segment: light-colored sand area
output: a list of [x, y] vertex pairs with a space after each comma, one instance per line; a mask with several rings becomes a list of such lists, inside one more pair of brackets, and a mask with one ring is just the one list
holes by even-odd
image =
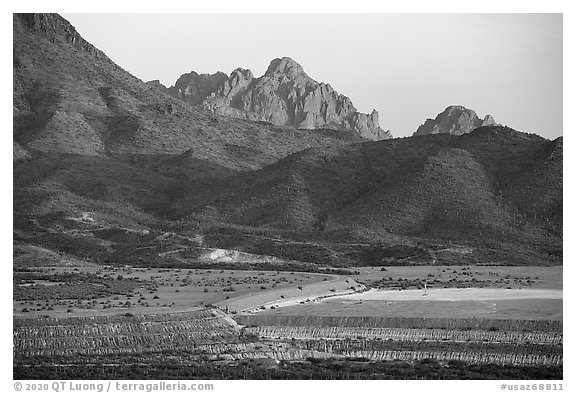
[[221, 308], [231, 311], [240, 311], [252, 313], [259, 312], [265, 309], [272, 308], [277, 309], [283, 307], [287, 307], [319, 301], [326, 298], [335, 297], [354, 293], [365, 289], [364, 285], [358, 283], [349, 277], [343, 276], [332, 276], [329, 280], [302, 285], [247, 294], [242, 296], [235, 297], [215, 304]]
[[321, 301], [295, 305], [295, 306], [263, 311], [266, 314], [274, 314], [304, 316], [308, 315], [342, 317], [387, 317], [410, 318], [475, 318], [537, 320], [563, 320], [563, 313], [562, 300], [556, 299], [523, 299], [476, 301], [465, 300], [461, 301], [416, 301], [346, 300], [346, 295]]
[[468, 301], [504, 300], [519, 299], [562, 299], [563, 295], [563, 291], [554, 289], [514, 289], [490, 288], [431, 288], [426, 290], [409, 290], [395, 291], [372, 289], [365, 292], [351, 294], [339, 298], [349, 300], [368, 300], [403, 301], [417, 300], [420, 301]]

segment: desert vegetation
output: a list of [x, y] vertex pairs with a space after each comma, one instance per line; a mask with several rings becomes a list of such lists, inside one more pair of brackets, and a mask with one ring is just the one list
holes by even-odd
[[[146, 358], [146, 367], [136, 366], [142, 362], [142, 357], [132, 358], [125, 355], [103, 358], [89, 358], [77, 357], [71, 367], [61, 368], [39, 358], [38, 363], [30, 367], [15, 367], [15, 379], [32, 379], [38, 377], [45, 379], [63, 377], [74, 379], [87, 379], [91, 378], [112, 379], [122, 376], [131, 379], [273, 379], [356, 379], [360, 380], [369, 379], [381, 380], [392, 379], [458, 379], [553, 380], [562, 379], [562, 368], [557, 366], [505, 366], [494, 364], [474, 364], [455, 360], [443, 362], [432, 359], [409, 361], [396, 360], [390, 361], [372, 361], [362, 358], [331, 358], [327, 359], [309, 358], [298, 362], [284, 361], [277, 363], [250, 359], [230, 362], [215, 361], [183, 362], [186, 357], [182, 352], [164, 354], [159, 358], [151, 355]], [[89, 366], [87, 360], [97, 363], [98, 367]]]
[[[73, 298], [73, 314], [58, 308], [50, 310], [32, 308], [14, 319], [14, 375], [40, 377], [49, 371], [58, 373], [54, 363], [71, 376], [136, 375], [146, 378], [191, 376], [178, 366], [167, 372], [159, 359], [183, 361], [199, 372], [194, 376], [240, 372], [243, 376], [258, 378], [277, 374], [281, 370], [281, 378], [294, 378], [292, 371], [296, 364], [307, 363], [320, 367], [343, 361], [371, 365], [365, 371], [388, 367], [395, 361], [428, 375], [418, 366], [427, 362], [434, 365], [438, 376], [460, 367], [462, 378], [474, 375], [470, 368], [500, 365], [513, 379], [529, 369], [536, 373], [557, 373], [562, 364], [562, 322], [557, 320], [461, 318], [428, 318], [327, 315], [323, 316], [278, 314], [274, 300], [292, 302], [286, 309], [293, 313], [300, 306], [297, 299], [312, 295], [311, 289], [330, 298], [341, 296], [338, 291], [359, 285], [350, 277], [297, 272], [115, 267], [71, 267], [22, 268], [15, 275], [15, 283], [23, 288], [56, 287], [81, 282], [98, 282], [111, 291], [117, 288], [106, 283], [130, 283], [128, 292], [121, 295], [110, 295], [107, 291], [95, 293], [97, 307], [85, 310]], [[374, 279], [381, 274], [399, 274], [396, 267], [388, 267], [383, 270], [370, 268], [357, 276]], [[139, 356], [149, 369], [146, 373], [130, 365], [130, 356]], [[401, 270], [407, 277], [430, 273], [421, 267]], [[114, 372], [107, 366], [95, 366], [104, 362], [104, 356], [119, 361]], [[541, 267], [538, 279], [553, 285], [553, 276]], [[118, 307], [109, 307], [99, 300], [118, 296]], [[326, 378], [344, 378], [346, 374], [326, 370]], [[262, 373], [242, 371], [249, 364]], [[502, 271], [492, 270], [493, 274], [512, 274], [506, 267]], [[123, 299], [128, 295], [133, 295], [130, 306]], [[221, 371], [224, 364], [231, 365], [232, 370]], [[276, 359], [264, 367], [264, 359]], [[258, 304], [266, 305], [254, 315]], [[458, 267], [458, 271], [468, 272], [468, 267]], [[155, 302], [163, 306], [146, 306]], [[14, 299], [16, 305], [25, 300]], [[143, 296], [147, 302], [137, 302]]]
[[[552, 141], [495, 124], [482, 126], [462, 135], [440, 134], [370, 141], [347, 129], [302, 129], [216, 115], [162, 93], [122, 69], [86, 40], [63, 18], [55, 14], [13, 14], [13, 161], [13, 375], [15, 379], [173, 379], [215, 378], [260, 379], [451, 378], [562, 379], [563, 346], [562, 299], [562, 137]], [[554, 291], [555, 297], [438, 301], [420, 292], [428, 290]], [[367, 293], [416, 293], [418, 299], [363, 298]]]

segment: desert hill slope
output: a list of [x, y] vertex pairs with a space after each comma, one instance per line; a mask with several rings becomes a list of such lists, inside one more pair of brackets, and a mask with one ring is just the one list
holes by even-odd
[[247, 226], [322, 233], [349, 233], [351, 238], [371, 242], [392, 243], [414, 238], [465, 244], [503, 245], [507, 248], [522, 248], [557, 252], [561, 246], [562, 210], [562, 138], [552, 141], [499, 126], [480, 127], [469, 134], [458, 136], [443, 134], [350, 145], [321, 150], [314, 148], [296, 153], [258, 171], [236, 175], [219, 184], [214, 182], [202, 192], [184, 192], [181, 209], [201, 218], [206, 211], [211, 211], [210, 219]]
[[227, 119], [188, 105], [158, 92], [122, 69], [80, 36], [73, 26], [57, 14], [15, 14], [13, 18], [14, 44], [13, 90], [14, 144], [14, 183], [17, 212], [27, 213], [35, 209], [43, 213], [60, 211], [75, 212], [86, 210], [94, 200], [108, 204], [108, 208], [122, 214], [136, 206], [143, 213], [148, 213], [146, 206], [156, 205], [161, 211], [174, 184], [179, 184], [191, 178], [221, 175], [236, 171], [259, 168], [291, 153], [310, 147], [346, 143], [362, 139], [349, 132], [320, 130], [313, 132], [305, 130], [286, 129], [239, 119]]
[[[209, 191], [205, 194], [189, 192], [185, 204], [192, 208], [207, 201], [222, 208], [223, 219], [249, 225], [265, 225], [298, 229], [323, 228], [327, 221], [334, 225], [336, 217], [343, 217], [341, 225], [348, 226], [356, 221], [362, 226], [375, 219], [383, 231], [387, 221], [379, 214], [384, 211], [396, 224], [390, 223], [390, 233], [420, 233], [425, 220], [419, 214], [429, 210], [448, 219], [461, 215], [458, 219], [471, 225], [480, 225], [484, 222], [497, 227], [504, 225], [509, 214], [523, 214], [528, 221], [551, 220], [547, 213], [561, 210], [561, 139], [551, 141], [504, 127], [491, 126], [480, 128], [465, 136], [438, 135], [325, 148], [313, 148], [298, 152], [260, 170], [231, 177], [216, 191]], [[529, 202], [520, 197], [523, 190], [534, 183], [546, 185], [542, 191], [533, 190]], [[408, 211], [403, 211], [398, 204], [409, 204]], [[414, 219], [419, 229], [409, 230]]]
[[[193, 149], [193, 156], [229, 167], [244, 169], [257, 167], [275, 160], [286, 154], [335, 139], [350, 139], [354, 137], [343, 133], [315, 134], [304, 131], [271, 127], [237, 119], [232, 120], [217, 116], [161, 94], [115, 64], [100, 51], [85, 41], [67, 21], [55, 14], [14, 14], [14, 139], [25, 150], [101, 156], [112, 154], [178, 154]], [[253, 153], [240, 156], [234, 152], [243, 148], [248, 149]]]

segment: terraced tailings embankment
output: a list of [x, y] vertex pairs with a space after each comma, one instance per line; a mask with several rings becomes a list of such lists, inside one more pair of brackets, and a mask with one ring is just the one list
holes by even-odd
[[218, 309], [201, 308], [177, 313], [56, 318], [27, 318], [14, 320], [14, 369], [27, 375], [37, 369], [48, 370], [56, 366], [80, 367], [85, 364], [110, 367], [119, 364], [143, 367], [170, 359], [180, 365], [211, 360], [220, 361], [232, 361], [246, 359], [304, 360], [310, 358], [366, 358], [372, 360], [397, 360], [411, 361], [431, 358], [444, 362], [455, 360], [471, 363], [484, 363], [521, 366], [562, 366], [562, 321], [488, 319], [351, 317], [311, 316], [295, 316], [264, 314], [236, 315], [235, 319]]
[[26, 319], [14, 319], [14, 357], [77, 355], [75, 354], [96, 355], [126, 353], [140, 353], [144, 351], [183, 349], [195, 349], [200, 346], [228, 342], [238, 342], [239, 330], [234, 321], [221, 311], [213, 309], [200, 309], [180, 313], [148, 315], [121, 315], [109, 317], [85, 317]]
[[463, 319], [449, 318], [406, 318], [364, 317], [300, 316], [276, 315], [239, 315], [234, 317], [239, 324], [246, 326], [245, 331], [259, 336], [263, 340], [289, 340], [294, 347], [326, 353], [330, 353], [334, 356], [361, 357], [373, 360], [414, 360], [431, 358], [443, 361], [457, 360], [475, 363], [487, 363], [521, 365], [557, 366], [562, 364], [562, 350], [563, 338], [561, 321], [484, 319], [472, 318]]

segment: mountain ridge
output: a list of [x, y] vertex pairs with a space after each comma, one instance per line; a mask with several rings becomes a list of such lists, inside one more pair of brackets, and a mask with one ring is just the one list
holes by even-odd
[[[22, 151], [50, 151], [64, 153], [76, 152], [100, 155], [134, 153], [156, 154], [163, 153], [182, 153], [191, 149], [198, 159], [217, 160], [221, 164], [238, 168], [253, 168], [292, 152], [316, 144], [347, 142], [355, 137], [341, 132], [319, 133], [270, 126], [244, 120], [220, 117], [161, 93], [147, 85], [115, 64], [100, 51], [85, 41], [67, 21], [57, 14], [23, 15], [15, 14], [13, 20], [14, 38], [14, 88], [13, 92], [14, 140], [18, 144], [16, 158], [22, 155]], [[253, 154], [242, 157], [228, 151], [226, 145], [252, 149]], [[271, 141], [277, 142], [277, 147], [268, 146]]]
[[[328, 84], [315, 81], [306, 74], [302, 66], [289, 57], [272, 59], [264, 74], [257, 79], [249, 69], [236, 68], [225, 81], [222, 73], [200, 75], [193, 71], [180, 77], [172, 87], [166, 87], [153, 81], [147, 83], [167, 94], [183, 100], [192, 105], [198, 105], [214, 113], [239, 118], [270, 122], [275, 125], [296, 127], [305, 129], [330, 128], [349, 130], [367, 139], [378, 140], [391, 138], [390, 132], [380, 129], [378, 112], [374, 110], [370, 115], [358, 112], [348, 97], [339, 94]], [[211, 85], [199, 95], [197, 85]]]
[[477, 128], [483, 126], [488, 126], [497, 125], [493, 117], [489, 114], [482, 119], [477, 116], [476, 112], [461, 105], [452, 105], [447, 107], [444, 111], [438, 114], [435, 119], [428, 119], [414, 132], [413, 136], [442, 133], [447, 133], [457, 135], [468, 133]]
[[[167, 232], [183, 233], [185, 238], [204, 237], [203, 247], [230, 248], [247, 252], [340, 267], [384, 263], [380, 257], [391, 247], [418, 251], [415, 255], [431, 255], [438, 249], [452, 244], [473, 250], [469, 256], [452, 255], [448, 259], [412, 259], [410, 263], [426, 264], [433, 260], [439, 263], [562, 264], [562, 138], [552, 141], [501, 126], [481, 126], [459, 136], [445, 133], [372, 141], [346, 129], [296, 129], [215, 114], [162, 93], [134, 77], [87, 43], [58, 15], [31, 16], [14, 15], [13, 155], [14, 243], [47, 248], [55, 252], [98, 263], [139, 263], [165, 265], [184, 261], [161, 256], [180, 244], [150, 244], [150, 240]], [[244, 82], [255, 83], [248, 70], [237, 69], [237, 82], [221, 85], [231, 101], [243, 99], [236, 94]], [[277, 81], [287, 73], [307, 80], [293, 63], [275, 62], [266, 78]], [[197, 248], [181, 245], [193, 256]], [[103, 238], [102, 231], [114, 232], [116, 236]], [[368, 259], [364, 249], [376, 250]], [[328, 84], [315, 86], [329, 92]], [[205, 94], [198, 84], [195, 93]]]

